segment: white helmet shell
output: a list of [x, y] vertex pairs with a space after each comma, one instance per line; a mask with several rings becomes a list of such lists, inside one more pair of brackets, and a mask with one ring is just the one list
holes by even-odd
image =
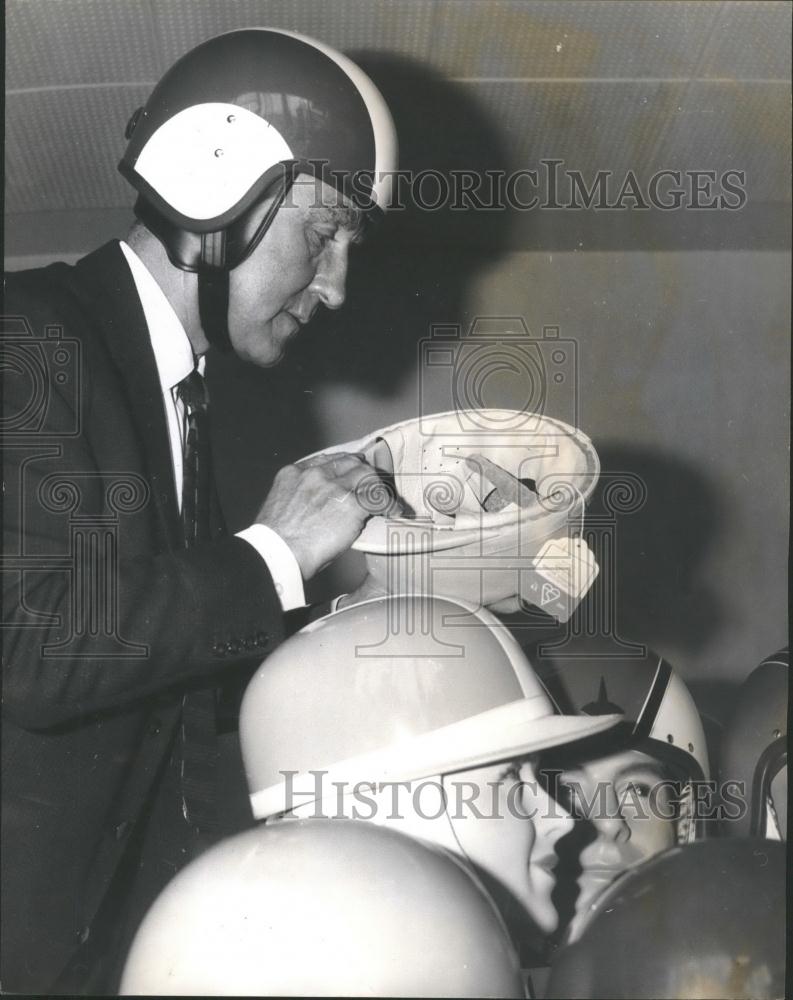
[[[690, 755], [698, 765], [703, 779], [709, 778], [709, 761], [704, 730], [697, 707], [688, 689], [678, 675], [670, 669], [665, 689], [648, 734], [650, 739], [675, 747]], [[659, 658], [655, 683], [659, 683], [666, 662]], [[652, 690], [648, 695], [648, 701], [652, 695]]]
[[704, 780], [709, 778], [709, 759], [704, 728], [696, 705], [685, 684], [666, 659], [641, 643], [617, 645], [612, 637], [581, 634], [554, 645], [544, 642], [539, 649], [529, 649], [527, 654], [558, 711], [580, 713], [594, 717], [603, 714], [621, 713], [621, 725], [599, 743], [596, 749], [605, 752], [612, 741], [622, 749], [632, 747], [663, 758], [686, 779]]
[[315, 622], [284, 642], [262, 665], [245, 692], [240, 715], [240, 741], [254, 817], [261, 819], [338, 794], [339, 788], [433, 777], [522, 756], [606, 730], [616, 723], [618, 716], [591, 718], [555, 715], [551, 702], [516, 641], [493, 615], [441, 599], [405, 596], [372, 600], [344, 608]]
[[350, 820], [290, 820], [245, 832], [216, 845], [178, 874], [155, 901], [136, 934], [121, 981], [122, 995], [395, 996], [524, 997], [518, 961], [497, 910], [469, 868], [454, 857], [390, 830]]
[[[393, 491], [386, 490], [382, 476], [372, 475], [359, 486], [358, 499], [373, 515], [352, 547], [366, 553], [368, 573], [388, 593], [428, 593], [486, 606], [517, 593], [538, 603], [527, 595], [521, 574], [534, 569], [536, 557], [551, 539], [568, 539], [572, 529], [581, 532], [585, 505], [599, 479], [600, 463], [590, 438], [569, 424], [537, 414], [497, 408], [439, 413], [397, 423], [374, 432], [361, 439], [324, 450], [324, 454], [343, 452], [363, 453], [369, 462], [392, 478]], [[515, 483], [532, 483], [516, 498], [506, 496], [490, 510], [487, 502], [500, 487], [491, 478], [496, 471]], [[571, 593], [579, 584], [576, 565], [558, 567], [569, 576]], [[579, 595], [579, 599], [592, 583], [598, 568], [587, 549], [591, 576]]]

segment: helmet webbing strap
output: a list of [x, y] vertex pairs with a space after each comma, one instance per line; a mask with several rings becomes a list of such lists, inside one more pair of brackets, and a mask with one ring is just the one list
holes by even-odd
[[277, 184], [272, 202], [245, 246], [244, 251], [230, 267], [227, 263], [227, 240], [225, 232], [203, 234], [201, 241], [201, 258], [203, 267], [198, 271], [198, 301], [201, 326], [211, 346], [224, 353], [231, 353], [232, 347], [228, 326], [229, 286], [229, 272], [249, 256], [264, 236], [294, 182], [295, 174], [293, 170], [285, 169]]
[[211, 346], [224, 353], [229, 353], [232, 349], [228, 328], [229, 278], [229, 272], [224, 269], [209, 269], [198, 272], [198, 301], [201, 326]]

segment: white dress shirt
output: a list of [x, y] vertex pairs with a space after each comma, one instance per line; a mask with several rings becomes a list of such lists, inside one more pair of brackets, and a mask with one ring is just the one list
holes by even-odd
[[[175, 388], [195, 367], [203, 375], [206, 358], [200, 357], [196, 365], [191, 344], [186, 332], [164, 293], [141, 260], [123, 240], [120, 245], [131, 271], [144, 313], [159, 376], [167, 420], [177, 501], [181, 510], [185, 429], [186, 424], [184, 408]], [[235, 535], [252, 545], [267, 564], [284, 611], [306, 605], [302, 577], [296, 558], [287, 544], [273, 529], [261, 524], [254, 524]]]

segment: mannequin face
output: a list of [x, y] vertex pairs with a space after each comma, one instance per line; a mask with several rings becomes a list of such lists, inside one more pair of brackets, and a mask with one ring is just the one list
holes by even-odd
[[514, 916], [521, 924], [526, 918], [545, 935], [554, 931], [558, 923], [558, 914], [551, 897], [555, 884], [554, 870], [559, 862], [555, 844], [575, 827], [574, 819], [538, 784], [533, 766], [525, 760], [502, 762], [447, 775], [408, 782], [385, 783], [377, 793], [368, 788], [364, 797], [331, 794], [324, 800], [301, 803], [291, 814], [298, 817], [342, 816], [388, 826], [410, 837], [420, 839], [460, 855], [472, 865], [508, 923]]
[[495, 901], [503, 909], [505, 903], [519, 903], [541, 930], [547, 934], [555, 929], [559, 917], [550, 897], [555, 883], [553, 871], [558, 859], [555, 850], [556, 842], [573, 828], [572, 818], [538, 786], [532, 766], [524, 762], [504, 762], [446, 776], [442, 781], [448, 797], [447, 811], [459, 849], [477, 869]]
[[574, 914], [570, 927], [571, 938], [577, 936], [580, 921], [593, 901], [624, 871], [675, 845], [674, 792], [665, 782], [666, 776], [660, 764], [647, 754], [632, 749], [583, 762], [560, 773], [557, 780], [558, 799], [565, 809], [578, 816], [573, 834], [560, 847], [559, 881], [574, 898]]

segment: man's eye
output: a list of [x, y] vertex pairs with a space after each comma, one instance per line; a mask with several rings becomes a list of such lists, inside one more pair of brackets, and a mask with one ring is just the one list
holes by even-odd
[[312, 253], [317, 253], [322, 251], [335, 237], [335, 232], [318, 231], [314, 229], [309, 229], [307, 235], [309, 247]]

